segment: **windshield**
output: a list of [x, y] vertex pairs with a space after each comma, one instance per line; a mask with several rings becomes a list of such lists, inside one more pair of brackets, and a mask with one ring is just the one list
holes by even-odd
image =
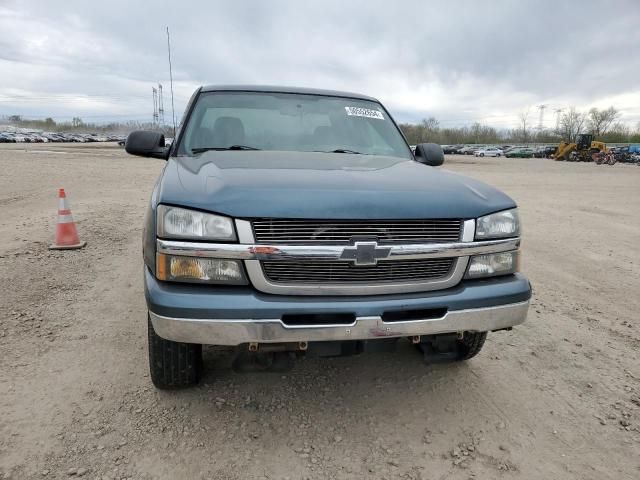
[[410, 150], [397, 128], [379, 103], [365, 100], [315, 95], [250, 92], [208, 92], [200, 95], [189, 119], [177, 150], [178, 155], [196, 155], [208, 149], [300, 151], [305, 152], [335, 152], [412, 158]]

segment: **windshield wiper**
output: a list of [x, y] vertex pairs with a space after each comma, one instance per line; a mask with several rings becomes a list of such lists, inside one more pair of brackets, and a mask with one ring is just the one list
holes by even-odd
[[196, 154], [208, 151], [213, 151], [246, 150], [261, 150], [258, 148], [249, 146], [241, 145], [232, 145], [227, 147], [203, 147], [195, 148], [191, 149], [192, 153]]
[[326, 153], [337, 153], [356, 154], [363, 154], [362, 152], [354, 151], [356, 150], [344, 149], [334, 149], [336, 150], [328, 151], [319, 151], [317, 152]]

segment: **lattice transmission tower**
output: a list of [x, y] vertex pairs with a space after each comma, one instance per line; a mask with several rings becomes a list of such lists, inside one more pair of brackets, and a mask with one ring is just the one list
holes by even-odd
[[158, 92], [156, 88], [152, 86], [153, 102], [153, 122], [154, 126], [159, 124], [158, 123], [159, 116], [158, 111]]
[[162, 84], [158, 83], [158, 107], [159, 123], [161, 127], [165, 126], [164, 110], [163, 103], [163, 89]]

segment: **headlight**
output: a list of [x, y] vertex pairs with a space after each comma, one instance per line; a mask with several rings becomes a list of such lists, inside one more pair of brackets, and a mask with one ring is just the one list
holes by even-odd
[[231, 285], [246, 285], [247, 282], [241, 262], [236, 260], [216, 259], [209, 258], [169, 255], [157, 253], [156, 276], [159, 280], [195, 283], [215, 283]]
[[511, 274], [518, 271], [519, 255], [518, 251], [481, 255], [471, 257], [465, 278], [473, 279], [485, 277], [490, 277], [494, 276]]
[[476, 230], [475, 237], [477, 240], [484, 239], [503, 238], [508, 237], [516, 237], [520, 235], [520, 226], [518, 210], [515, 208], [478, 218], [476, 224]]
[[192, 239], [215, 240], [232, 241], [236, 239], [235, 232], [232, 220], [227, 217], [181, 208], [163, 205], [159, 205], [157, 211], [157, 235], [162, 238], [173, 238]]

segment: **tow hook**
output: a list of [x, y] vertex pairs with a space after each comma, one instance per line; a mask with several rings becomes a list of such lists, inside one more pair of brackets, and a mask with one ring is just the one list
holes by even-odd
[[259, 344], [256, 342], [252, 342], [250, 343], [249, 344], [249, 351], [252, 352], [257, 352]]
[[419, 335], [415, 336], [410, 337], [412, 344], [419, 344], [421, 340], [421, 336]]
[[298, 349], [301, 351], [306, 351], [308, 347], [308, 343], [305, 341], [300, 341], [298, 344]]

